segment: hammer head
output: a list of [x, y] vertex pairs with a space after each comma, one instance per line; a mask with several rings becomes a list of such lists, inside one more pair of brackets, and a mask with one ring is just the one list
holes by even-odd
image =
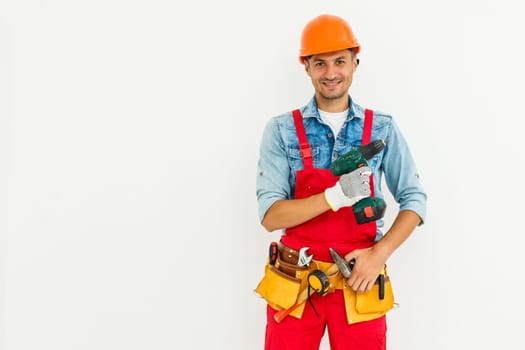
[[331, 254], [333, 259], [342, 275], [346, 278], [349, 278], [351, 274], [351, 265], [332, 248], [329, 248]]

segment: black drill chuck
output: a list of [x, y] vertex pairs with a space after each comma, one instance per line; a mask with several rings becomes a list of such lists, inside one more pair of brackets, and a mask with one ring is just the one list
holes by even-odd
[[370, 159], [384, 148], [386, 144], [386, 140], [378, 139], [366, 145], [364, 145], [356, 149], [350, 151], [342, 155], [331, 164], [330, 168], [334, 176], [339, 176], [343, 174], [349, 173], [363, 166], [368, 165], [366, 160]]
[[366, 145], [360, 147], [359, 150], [365, 159], [369, 160], [370, 159], [376, 154], [380, 152], [386, 145], [386, 141], [382, 139], [378, 139]]

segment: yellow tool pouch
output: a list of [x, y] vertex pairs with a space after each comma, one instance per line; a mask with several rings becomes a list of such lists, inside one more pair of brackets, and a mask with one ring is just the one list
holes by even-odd
[[289, 308], [296, 302], [301, 286], [301, 280], [290, 276], [279, 270], [277, 267], [267, 264], [265, 268], [265, 274], [255, 290], [255, 292], [266, 300], [270, 306], [271, 306], [275, 309]]
[[[335, 264], [313, 260], [309, 267], [300, 267], [295, 264], [289, 263], [278, 257], [273, 266], [268, 262], [265, 266], [265, 273], [255, 290], [258, 295], [265, 299], [269, 306], [278, 311], [291, 308], [298, 300], [299, 295], [303, 294], [308, 287], [308, 275], [315, 269], [326, 273]], [[380, 317], [393, 308], [394, 304], [394, 299], [391, 282], [385, 268], [382, 272], [384, 276], [384, 290], [382, 300], [379, 296], [380, 285], [376, 282], [370, 291], [365, 293], [357, 293], [350, 288], [340, 273], [327, 276], [329, 281], [328, 294], [342, 288], [344, 297], [347, 320], [349, 324], [371, 320]], [[291, 311], [289, 315], [297, 318], [301, 318], [306, 303], [302, 298], [300, 304]]]
[[384, 284], [384, 298], [379, 300], [379, 284], [375, 283], [371, 290], [365, 293], [357, 293], [356, 298], [356, 311], [361, 314], [372, 313], [380, 313], [385, 312], [393, 308], [394, 302], [392, 288], [389, 277], [386, 277]]
[[[299, 296], [305, 293], [308, 287], [308, 277], [315, 268], [321, 271], [327, 271], [329, 267], [336, 265], [329, 263], [313, 260], [309, 267], [300, 267], [294, 264], [287, 263], [278, 257], [274, 267], [268, 263], [265, 265], [265, 274], [255, 290], [258, 295], [264, 298], [269, 305], [274, 309], [278, 311], [292, 307], [298, 302]], [[330, 293], [336, 289], [342, 289], [342, 285], [344, 281], [339, 273], [332, 276], [327, 276], [330, 284], [326, 292]], [[301, 318], [306, 304], [303, 299], [290, 313], [289, 315], [297, 318]]]
[[394, 306], [394, 298], [392, 286], [390, 279], [385, 270], [384, 273], [384, 295], [383, 299], [379, 299], [379, 284], [376, 282], [370, 291], [365, 293], [354, 292], [346, 283], [343, 289], [347, 319], [349, 324], [371, 320], [382, 316], [392, 309]]

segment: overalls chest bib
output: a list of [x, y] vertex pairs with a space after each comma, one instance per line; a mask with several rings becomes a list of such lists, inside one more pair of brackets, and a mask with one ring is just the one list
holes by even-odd
[[[297, 250], [303, 247], [309, 247], [308, 254], [313, 254], [314, 259], [331, 262], [332, 260], [329, 250], [330, 246], [341, 254], [346, 254], [352, 250], [366, 248], [373, 245], [376, 237], [376, 225], [375, 221], [364, 224], [357, 224], [352, 207], [344, 207], [335, 212], [330, 210], [300, 225], [287, 229], [281, 239], [282, 244]], [[330, 169], [314, 168], [311, 147], [307, 139], [302, 117], [299, 110], [293, 110], [293, 116], [303, 162], [303, 169], [296, 172], [296, 185], [294, 199], [299, 199], [323, 192], [326, 188], [334, 186], [340, 177], [333, 175]], [[362, 140], [362, 144], [370, 143], [371, 137], [373, 114], [372, 110], [366, 110]], [[371, 175], [370, 182], [372, 197], [373, 195], [373, 175]]]

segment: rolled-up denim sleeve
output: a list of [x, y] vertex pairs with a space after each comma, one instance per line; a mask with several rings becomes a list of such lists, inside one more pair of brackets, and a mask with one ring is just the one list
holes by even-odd
[[264, 130], [260, 146], [260, 153], [257, 167], [256, 190], [258, 205], [259, 220], [262, 222], [267, 210], [278, 200], [291, 198], [291, 186], [289, 182], [290, 174], [290, 168], [288, 161], [285, 147], [279, 131], [279, 124], [277, 119], [273, 118], [267, 124]]
[[396, 202], [399, 203], [399, 211], [411, 210], [418, 214], [421, 219], [420, 226], [426, 218], [426, 208], [427, 196], [421, 184], [418, 171], [408, 145], [399, 128], [392, 119], [388, 136], [388, 141], [386, 146], [382, 165], [385, 177], [385, 181]]

